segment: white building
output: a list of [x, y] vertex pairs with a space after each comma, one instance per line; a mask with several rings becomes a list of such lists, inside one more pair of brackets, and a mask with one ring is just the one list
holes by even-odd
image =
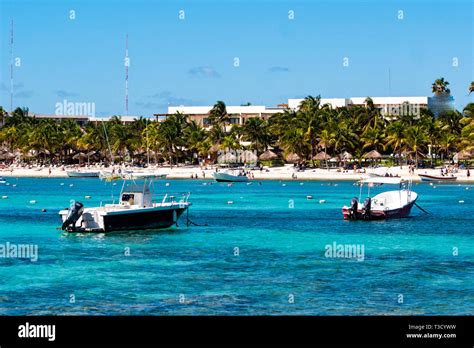
[[[404, 114], [409, 115], [418, 115], [420, 110], [428, 107], [430, 97], [418, 96], [416, 97], [371, 97], [375, 107], [379, 109], [383, 115], [400, 115]], [[320, 105], [328, 104], [332, 106], [332, 108], [340, 107], [361, 106], [365, 105], [366, 97], [353, 97], [349, 98], [321, 98]], [[290, 109], [297, 110], [304, 99], [288, 99], [288, 106]]]
[[[429, 97], [371, 97], [375, 106], [380, 109], [382, 115], [418, 115], [420, 110], [428, 107]], [[230, 118], [230, 124], [244, 124], [248, 118], [257, 117], [266, 119], [276, 113], [280, 113], [286, 109], [297, 110], [304, 99], [288, 99], [288, 103], [280, 105], [277, 107], [268, 107], [261, 105], [239, 106], [227, 106], [227, 112]], [[167, 116], [174, 114], [178, 112], [188, 116], [190, 120], [194, 120], [203, 126], [207, 126], [209, 113], [213, 106], [169, 106], [167, 114], [153, 114], [158, 120], [162, 120]], [[321, 105], [328, 104], [333, 108], [354, 106], [358, 105], [363, 106], [367, 97], [352, 97], [350, 98], [321, 98]]]
[[[283, 112], [287, 106], [286, 104], [278, 107], [272, 108], [260, 105], [238, 106], [227, 106], [226, 109], [230, 119], [230, 124], [244, 124], [248, 118], [258, 117], [266, 119], [275, 114]], [[157, 114], [153, 115], [159, 120], [163, 120], [167, 116], [172, 115], [178, 112], [188, 116], [189, 119], [194, 121], [203, 126], [208, 126], [208, 121], [209, 113], [214, 106], [168, 106], [168, 114]]]

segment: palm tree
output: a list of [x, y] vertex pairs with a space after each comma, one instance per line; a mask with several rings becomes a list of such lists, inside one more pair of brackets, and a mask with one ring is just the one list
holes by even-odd
[[474, 82], [473, 80], [470, 84], [469, 89], [469, 96], [473, 91], [474, 93]]
[[470, 151], [474, 150], [474, 118], [464, 118], [464, 119], [460, 121], [463, 123], [464, 127], [462, 128], [461, 135], [459, 143], [459, 148], [457, 149]]
[[407, 144], [410, 149], [415, 153], [415, 166], [417, 169], [418, 165], [418, 154], [424, 147], [426, 143], [426, 137], [423, 128], [420, 126], [413, 126], [408, 128], [407, 133]]
[[449, 158], [450, 150], [456, 143], [458, 139], [455, 135], [452, 134], [447, 132], [443, 132], [440, 139], [440, 145], [446, 155], [446, 158]]
[[0, 107], [0, 127], [2, 127], [4, 125], [5, 119], [7, 115], [7, 113], [1, 105]]
[[242, 128], [242, 140], [251, 142], [253, 149], [257, 151], [261, 150], [265, 151], [270, 144], [271, 140], [271, 135], [269, 129], [269, 125], [267, 121], [260, 118], [253, 117], [248, 119]]
[[[327, 148], [333, 144], [334, 142], [334, 134], [330, 133], [326, 128], [319, 133], [319, 139], [318, 146], [320, 146], [324, 148], [325, 155], [327, 155]], [[326, 164], [327, 170], [329, 170], [328, 162], [327, 159], [325, 160]]]
[[444, 77], [442, 77], [435, 80], [432, 85], [432, 93], [434, 93], [438, 95], [443, 94], [450, 94], [450, 89], [446, 87], [449, 85], [449, 82], [444, 79]]
[[405, 146], [407, 141], [406, 136], [406, 128], [402, 121], [398, 120], [389, 124], [387, 128], [387, 134], [386, 138], [385, 149], [389, 147], [393, 148], [393, 150], [396, 154], [398, 151], [400, 168], [402, 168], [402, 160], [401, 156], [403, 147]]
[[368, 148], [373, 150], [377, 150], [377, 151], [383, 146], [384, 136], [383, 132], [381, 129], [377, 128], [369, 128], [364, 130], [360, 138], [363, 144], [363, 148], [366, 149]]
[[199, 150], [206, 138], [206, 132], [196, 121], [192, 120], [191, 122], [187, 123], [184, 129], [183, 134], [185, 140], [185, 144], [188, 150], [190, 150], [193, 154], [199, 154]]
[[222, 101], [217, 101], [215, 105], [213, 107], [209, 112], [209, 114], [208, 118], [209, 122], [212, 126], [221, 127], [226, 125], [230, 120], [229, 116], [227, 113], [226, 106], [224, 102]]

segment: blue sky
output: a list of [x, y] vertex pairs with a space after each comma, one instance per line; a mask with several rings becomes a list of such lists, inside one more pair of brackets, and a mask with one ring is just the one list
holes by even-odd
[[[14, 69], [15, 91], [14, 106], [27, 106], [35, 113], [55, 113], [55, 104], [64, 100], [76, 102], [95, 102], [97, 115], [124, 114], [124, 66], [125, 34], [129, 34], [129, 114], [146, 116], [166, 111], [167, 105], [211, 105], [217, 100], [224, 100], [230, 106], [248, 102], [270, 106], [286, 102], [288, 98], [303, 97], [310, 94], [325, 97], [378, 96], [408, 96], [431, 95], [430, 86], [434, 79], [443, 76], [451, 83], [451, 89], [458, 109], [474, 99], [467, 94], [468, 85], [473, 79], [474, 14], [472, 0], [354, 0], [308, 1], [193, 0], [185, 1], [75, 0], [0, 0], [0, 104], [9, 109], [10, 64], [9, 43], [10, 20], [14, 19], [14, 57], [21, 58], [21, 66]], [[349, 58], [349, 66], [343, 67], [344, 57]], [[70, 10], [75, 11], [75, 19], [70, 19]], [[239, 59], [239, 67], [234, 66], [235, 58]], [[185, 20], [178, 18], [182, 9]], [[391, 72], [390, 89], [388, 75], [389, 68]], [[403, 19], [399, 19], [399, 11], [403, 11]], [[288, 17], [293, 10], [294, 20]], [[452, 66], [457, 57], [458, 66]]]

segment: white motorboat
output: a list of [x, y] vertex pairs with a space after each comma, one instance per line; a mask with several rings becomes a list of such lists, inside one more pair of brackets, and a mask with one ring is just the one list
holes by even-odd
[[78, 178], [76, 177], [87, 178], [94, 178], [99, 177], [100, 173], [99, 171], [92, 171], [82, 170], [78, 170], [76, 171], [68, 171], [66, 172], [68, 176], [69, 177], [73, 177]]
[[244, 171], [240, 170], [227, 170], [223, 171], [211, 173], [216, 181], [221, 182], [248, 182], [249, 180]]
[[2, 177], [0, 177], [0, 184], [5, 184], [8, 182]]
[[[360, 191], [359, 198], [355, 197], [352, 200], [350, 206], [345, 206], [341, 209], [345, 220], [370, 220], [407, 217], [410, 213], [411, 209], [416, 203], [418, 196], [416, 192], [411, 191], [412, 182], [410, 179], [406, 179], [391, 177], [371, 177], [360, 181]], [[371, 188], [387, 185], [398, 185], [400, 189], [382, 192], [371, 198], [370, 193]], [[368, 189], [367, 198], [361, 203], [363, 187], [366, 185]]]
[[183, 213], [188, 209], [191, 204], [188, 200], [190, 194], [189, 192], [171, 195], [166, 193], [160, 201], [154, 201], [152, 195], [152, 186], [153, 180], [147, 180], [141, 185], [136, 184], [134, 180], [129, 181], [125, 179], [120, 195], [120, 199], [118, 203], [107, 204], [96, 207], [86, 208], [82, 203], [72, 201], [69, 209], [60, 210], [59, 214], [63, 222], [61, 228], [66, 231], [71, 232], [103, 232], [137, 230], [168, 228], [175, 224]]

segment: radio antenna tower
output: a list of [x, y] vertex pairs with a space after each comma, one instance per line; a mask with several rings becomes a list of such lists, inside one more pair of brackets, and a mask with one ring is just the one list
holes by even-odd
[[11, 21], [10, 35], [11, 33], [10, 46], [10, 113], [14, 112], [13, 111], [13, 62], [14, 64], [13, 55], [13, 18]]
[[128, 32], [126, 35], [126, 39], [125, 58], [125, 115], [128, 116], [128, 69], [130, 61], [129, 59], [128, 52]]

